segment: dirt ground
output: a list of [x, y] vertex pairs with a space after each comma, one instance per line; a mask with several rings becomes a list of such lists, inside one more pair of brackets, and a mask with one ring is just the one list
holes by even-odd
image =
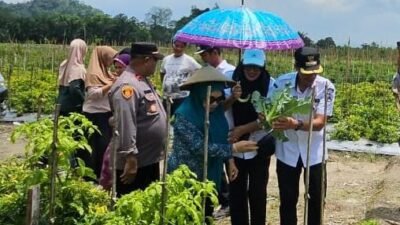
[[[400, 157], [377, 156], [369, 154], [329, 151], [330, 157], [327, 165], [328, 173], [328, 187], [325, 212], [325, 225], [354, 225], [365, 219], [376, 219], [381, 225], [400, 225]], [[271, 225], [275, 225], [279, 224], [279, 198], [275, 168], [276, 161], [273, 157], [270, 168], [270, 180], [268, 186], [268, 199], [267, 220], [266, 224]], [[8, 125], [0, 124], [0, 161], [13, 155], [23, 155], [23, 143], [19, 142], [15, 144], [11, 144], [8, 139], [13, 127], [12, 125]], [[298, 211], [299, 224], [303, 224], [303, 204], [304, 188], [301, 188]], [[216, 224], [225, 225], [231, 224], [228, 216], [227, 218], [216, 221]]]

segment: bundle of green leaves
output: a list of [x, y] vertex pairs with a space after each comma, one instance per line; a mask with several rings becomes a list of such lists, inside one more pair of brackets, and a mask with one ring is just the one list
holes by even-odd
[[295, 98], [291, 95], [290, 91], [290, 87], [286, 86], [285, 88], [272, 92], [272, 96], [267, 98], [262, 96], [258, 91], [253, 92], [251, 100], [256, 112], [260, 113], [266, 118], [263, 122], [263, 127], [267, 132], [271, 132], [274, 137], [282, 141], [287, 141], [288, 139], [285, 135], [283, 131], [273, 130], [272, 125], [273, 121], [274, 121], [280, 117], [288, 117], [292, 116], [296, 114], [307, 114], [310, 112], [311, 102], [310, 98], [300, 99]]

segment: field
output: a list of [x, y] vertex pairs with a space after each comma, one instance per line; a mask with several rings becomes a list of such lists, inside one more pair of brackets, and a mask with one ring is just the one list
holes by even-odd
[[[325, 75], [333, 81], [337, 89], [334, 117], [329, 120], [335, 124], [336, 129], [331, 138], [342, 140], [356, 140], [364, 138], [382, 143], [393, 143], [399, 140], [399, 127], [400, 119], [394, 103], [390, 88], [390, 82], [395, 70], [396, 51], [391, 49], [367, 49], [338, 48], [322, 50], [322, 63], [325, 69]], [[336, 152], [330, 151], [331, 156], [328, 165], [328, 190], [325, 219], [325, 224], [361, 224], [365, 225], [382, 224], [400, 224], [400, 180], [398, 173], [400, 166], [400, 159], [396, 157], [378, 156], [367, 154], [363, 154]], [[10, 99], [7, 104], [8, 108], [16, 111], [20, 114], [31, 112], [50, 115], [53, 111], [57, 87], [57, 66], [66, 56], [67, 51], [66, 46], [48, 45], [14, 44], [0, 44], [0, 72], [5, 76], [10, 93]], [[268, 224], [274, 225], [278, 223], [279, 196], [277, 186], [274, 160], [270, 168], [270, 181], [268, 185]], [[26, 139], [19, 140], [16, 144], [9, 144], [8, 139], [15, 126], [1, 124], [0, 129], [0, 159], [4, 160], [15, 154], [22, 154]], [[268, 63], [267, 68], [273, 76], [291, 71], [293, 63], [291, 56], [292, 52], [272, 52], [267, 54]], [[238, 52], [234, 50], [226, 50], [223, 55], [229, 62], [236, 64]], [[159, 75], [155, 75], [152, 79], [156, 85], [160, 87]], [[217, 224], [229, 224], [229, 218], [217, 221]], [[300, 197], [299, 215], [302, 215], [302, 191]], [[166, 46], [160, 49], [166, 54], [170, 51]], [[0, 205], [0, 214], [4, 210]], [[188, 50], [193, 53], [193, 48]], [[43, 177], [42, 182], [47, 182]]]
[[[330, 151], [330, 158], [327, 165], [328, 171], [328, 190], [326, 202], [325, 217], [325, 224], [330, 225], [359, 225], [363, 221], [376, 221], [376, 223], [370, 223], [364, 222], [364, 225], [371, 225], [375, 224], [384, 225], [395, 225], [400, 223], [400, 182], [400, 178], [397, 173], [400, 169], [400, 158], [357, 153], [347, 153]], [[273, 158], [269, 169], [270, 175], [268, 186], [267, 220], [269, 225], [276, 225], [279, 221], [279, 197], [275, 169], [275, 158]], [[23, 143], [11, 144], [7, 144], [7, 136], [13, 127], [2, 125], [0, 127], [1, 148], [0, 156], [1, 160], [16, 154], [22, 154]], [[299, 224], [302, 224], [303, 198], [304, 189], [301, 184], [298, 213], [299, 217]], [[229, 218], [225, 218], [217, 221], [218, 225], [226, 225], [230, 224]]]

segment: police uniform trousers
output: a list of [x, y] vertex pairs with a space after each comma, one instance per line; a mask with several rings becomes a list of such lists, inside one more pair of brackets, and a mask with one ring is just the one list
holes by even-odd
[[121, 178], [119, 177], [123, 174], [123, 170], [116, 170], [117, 174], [116, 185], [117, 196], [120, 197], [125, 194], [129, 194], [131, 192], [139, 189], [142, 190], [146, 189], [152, 182], [157, 181], [160, 179], [160, 166], [158, 161], [157, 163], [151, 164], [150, 165], [138, 168], [136, 176], [133, 182], [129, 184], [125, 184], [121, 182]]
[[[305, 175], [305, 169], [300, 156], [296, 167], [292, 167], [277, 159], [277, 174], [280, 197], [280, 225], [297, 225], [297, 211], [296, 207], [298, 202], [299, 194], [299, 184], [300, 176], [303, 169]], [[322, 163], [310, 166], [309, 193], [310, 198], [308, 207], [308, 225], [320, 225], [321, 201], [321, 194], [322, 186], [321, 188]], [[325, 180], [324, 188], [326, 189], [326, 178]], [[326, 168], [325, 171], [325, 179], [326, 177]], [[304, 182], [305, 184], [305, 177]]]
[[[258, 155], [251, 159], [245, 159], [234, 157], [235, 163], [239, 171], [238, 176], [235, 180], [231, 182], [229, 186], [230, 190], [230, 205], [231, 225], [265, 225], [266, 221], [266, 209], [267, 187], [269, 176], [270, 157], [263, 154], [256, 154]], [[249, 213], [248, 206], [250, 206], [250, 220], [249, 217]]]

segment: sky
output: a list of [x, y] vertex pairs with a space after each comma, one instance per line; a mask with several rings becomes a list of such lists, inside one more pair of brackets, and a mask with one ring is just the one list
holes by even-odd
[[[314, 41], [328, 37], [332, 37], [337, 45], [343, 45], [348, 43], [349, 39], [351, 46], [359, 47], [362, 43], [369, 43], [376, 42], [378, 45], [388, 47], [395, 47], [397, 41], [400, 41], [400, 0], [245, 0], [245, 4], [248, 8], [269, 11], [281, 17], [294, 29], [307, 34]], [[145, 20], [145, 14], [153, 7], [168, 7], [173, 11], [172, 19], [178, 19], [184, 16], [190, 15], [190, 10], [193, 5], [200, 9], [211, 8], [217, 3], [222, 8], [227, 8], [240, 6], [242, 0], [111, 0], [79, 0], [82, 2], [99, 9], [108, 14], [113, 16], [122, 13], [130, 17], [133, 16], [141, 20]], [[22, 0], [4, 0], [8, 3], [25, 2]]]

